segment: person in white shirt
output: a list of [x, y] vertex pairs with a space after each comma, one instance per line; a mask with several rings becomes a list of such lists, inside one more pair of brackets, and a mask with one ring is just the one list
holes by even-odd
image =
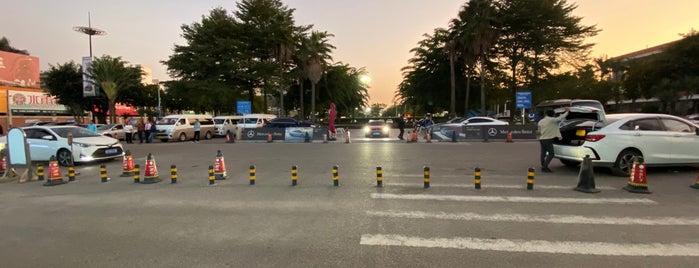
[[569, 108], [565, 107], [565, 112], [557, 117], [554, 117], [556, 113], [552, 110], [548, 110], [545, 117], [538, 122], [538, 131], [541, 150], [540, 160], [541, 162], [541, 168], [542, 172], [552, 172], [548, 166], [554, 156], [554, 150], [553, 146], [555, 139], [562, 139], [558, 123], [566, 118], [568, 114]]
[[129, 124], [131, 123], [127, 121], [124, 125], [124, 128], [125, 136], [127, 144], [132, 144], [133, 142], [133, 132], [134, 130], [133, 125]]

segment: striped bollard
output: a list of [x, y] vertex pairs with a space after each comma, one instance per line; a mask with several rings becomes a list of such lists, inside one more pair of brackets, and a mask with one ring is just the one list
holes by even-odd
[[427, 165], [426, 167], [425, 165], [423, 173], [424, 177], [424, 188], [429, 188], [430, 186], [430, 169]]
[[291, 174], [292, 186], [296, 186], [297, 184], [297, 166], [293, 165], [291, 169]]
[[133, 173], [134, 183], [140, 183], [140, 166], [139, 164], [135, 164], [134, 166]]
[[171, 165], [171, 170], [170, 168], [171, 174], [171, 184], [173, 184], [177, 183], [177, 168], [175, 164]]
[[381, 166], [377, 166], [376, 169], [377, 183], [377, 187], [381, 188], [382, 186], [383, 188], [382, 168]]
[[43, 181], [44, 179], [44, 166], [40, 164], [37, 167], [37, 173], [38, 179], [39, 181]]
[[101, 182], [104, 183], [109, 181], [108, 177], [107, 179], [107, 174], [106, 165], [102, 164], [101, 166], [100, 164], [100, 174]]
[[476, 167], [474, 173], [474, 177], [475, 189], [481, 189], [481, 169], [478, 167]]
[[75, 181], [75, 170], [73, 166], [72, 165], [68, 167], [68, 174], [69, 180], [67, 181]]
[[339, 187], [339, 169], [338, 165], [334, 165], [333, 168], [333, 186], [337, 187], [338, 185]]
[[528, 171], [527, 186], [527, 190], [533, 190], [534, 180], [535, 171], [534, 168], [529, 168]]
[[210, 165], [208, 170], [209, 176], [208, 181], [209, 179], [209, 185], [215, 185], [215, 182], [214, 169], [213, 165]]
[[255, 185], [256, 176], [255, 175], [256, 172], [255, 167], [254, 165], [250, 165], [249, 170], [249, 184], [251, 185]]

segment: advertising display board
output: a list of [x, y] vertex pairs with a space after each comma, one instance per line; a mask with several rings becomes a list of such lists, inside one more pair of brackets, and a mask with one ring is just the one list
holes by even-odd
[[30, 56], [2, 51], [0, 51], [0, 84], [4, 84], [14, 86], [34, 88], [40, 88], [40, 77], [39, 58]]

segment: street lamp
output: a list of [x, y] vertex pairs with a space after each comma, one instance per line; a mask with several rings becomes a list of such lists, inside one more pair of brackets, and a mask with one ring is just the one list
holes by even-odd
[[86, 34], [89, 36], [89, 55], [91, 59], [93, 57], [92, 50], [92, 42], [91, 40], [93, 35], [106, 35], [106, 32], [102, 30], [95, 28], [94, 29], [91, 25], [90, 13], [88, 12], [88, 27], [80, 26], [73, 27], [73, 30], [79, 32]]

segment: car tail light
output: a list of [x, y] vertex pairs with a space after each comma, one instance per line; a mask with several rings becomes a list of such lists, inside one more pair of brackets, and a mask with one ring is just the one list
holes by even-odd
[[604, 138], [606, 136], [604, 135], [586, 135], [585, 140], [586, 141], [591, 142], [595, 142], [600, 140]]

